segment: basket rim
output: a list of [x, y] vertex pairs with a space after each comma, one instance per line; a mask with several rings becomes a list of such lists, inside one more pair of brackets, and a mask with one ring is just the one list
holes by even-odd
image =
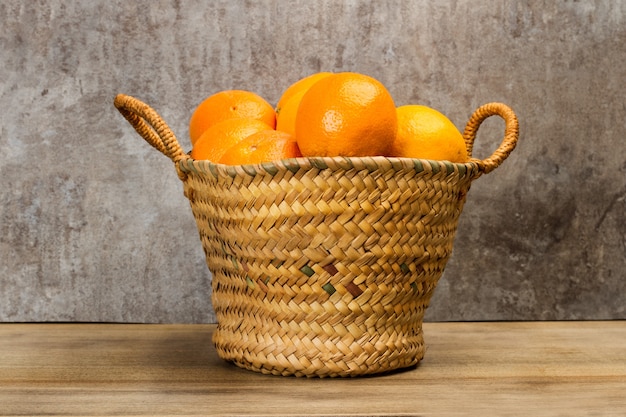
[[[114, 105], [140, 135], [150, 144], [174, 162], [180, 179], [184, 181], [187, 174], [181, 170], [181, 165], [189, 165], [190, 155], [183, 152], [182, 147], [169, 127], [156, 111], [146, 104], [135, 98], [124, 94], [119, 94], [115, 96]], [[509, 155], [516, 146], [519, 134], [519, 124], [516, 116], [512, 109], [503, 103], [491, 102], [477, 108], [468, 121], [463, 134], [468, 155], [471, 157], [474, 141], [479, 127], [486, 118], [497, 115], [503, 118], [505, 122], [505, 134], [500, 144], [490, 157], [482, 160], [474, 158], [469, 159], [469, 165], [476, 178], [483, 174], [489, 173], [499, 166]], [[340, 161], [354, 160], [374, 161], [381, 158], [389, 161], [402, 159], [382, 156], [378, 157], [349, 158], [341, 157], [331, 157], [331, 159], [339, 158]], [[240, 165], [240, 169], [245, 172], [254, 172], [254, 174], [268, 170], [264, 168], [259, 170], [259, 165]], [[210, 170], [217, 173], [221, 171], [223, 166], [218, 164], [209, 163]], [[274, 168], [270, 167], [268, 174], [275, 171], [282, 165], [276, 162]], [[292, 169], [300, 170], [299, 163], [295, 165], [287, 163]], [[309, 161], [320, 158], [297, 158], [294, 160]], [[477, 171], [474, 171], [472, 163], [476, 165]], [[267, 163], [261, 165], [267, 167]]]
[[483, 174], [478, 160], [472, 159], [464, 163], [456, 163], [444, 160], [435, 160], [414, 158], [378, 156], [356, 157], [339, 156], [329, 157], [306, 157], [290, 158], [254, 164], [228, 165], [217, 163], [207, 160], [196, 160], [187, 155], [176, 164], [183, 174], [210, 174], [215, 177], [227, 176], [232, 177], [266, 175], [274, 176], [282, 172], [290, 171], [292, 173], [315, 169], [322, 170], [339, 171], [360, 170], [374, 172], [388, 171], [413, 170], [417, 173], [429, 173], [437, 174], [443, 171], [447, 176], [456, 174], [462, 177], [469, 175], [473, 180]]

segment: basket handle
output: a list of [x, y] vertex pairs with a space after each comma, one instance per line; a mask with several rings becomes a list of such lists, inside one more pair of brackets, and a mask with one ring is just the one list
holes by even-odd
[[123, 94], [118, 94], [115, 98], [114, 105], [125, 118], [142, 137], [151, 145], [173, 161], [175, 164], [178, 175], [183, 181], [187, 176], [178, 169], [178, 162], [189, 157], [183, 150], [173, 132], [157, 112], [148, 105], [133, 97]]
[[506, 159], [516, 146], [519, 134], [519, 125], [517, 117], [511, 108], [506, 105], [501, 103], [493, 102], [484, 105], [475, 110], [466, 125], [463, 135], [468, 153], [471, 157], [475, 138], [478, 130], [482, 122], [490, 116], [497, 115], [504, 119], [505, 125], [505, 130], [504, 137], [501, 143], [494, 153], [488, 158], [481, 160], [472, 158], [472, 161], [478, 164], [481, 171], [486, 174], [492, 171], [496, 168]]

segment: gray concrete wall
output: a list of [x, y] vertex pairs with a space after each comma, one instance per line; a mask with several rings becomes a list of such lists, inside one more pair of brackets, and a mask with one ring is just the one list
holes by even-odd
[[[445, 112], [461, 129], [472, 111], [484, 102], [503, 101], [518, 113], [521, 129], [519, 146], [501, 168], [475, 182], [460, 222], [454, 252], [427, 314], [427, 320], [626, 319], [626, 199], [626, 3], [620, 0], [540, 1], [399, 0], [387, 1], [118, 1], [4, 0], [0, 6], [0, 321], [211, 322], [210, 279], [190, 210], [171, 162], [145, 143], [112, 107], [113, 96], [121, 92], [136, 96], [153, 106], [167, 121], [188, 151], [187, 123], [194, 106], [207, 95], [229, 88], [250, 89], [275, 104], [283, 89], [302, 76], [318, 71], [356, 71], [375, 76], [387, 86], [398, 104], [423, 103]], [[486, 158], [501, 140], [502, 122], [489, 119], [481, 129], [474, 154]]]

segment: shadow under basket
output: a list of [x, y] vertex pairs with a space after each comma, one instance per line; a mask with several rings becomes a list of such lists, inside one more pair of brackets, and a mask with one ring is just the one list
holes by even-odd
[[194, 215], [209, 269], [212, 274], [212, 303], [218, 323], [213, 339], [219, 357], [247, 369], [268, 374], [318, 377], [357, 376], [391, 371], [416, 365], [424, 357], [423, 317], [437, 283], [451, 254], [458, 221], [472, 181], [498, 167], [515, 147], [518, 137], [518, 121], [513, 111], [502, 103], [489, 103], [477, 109], [467, 123], [464, 134], [469, 156], [479, 126], [488, 116], [497, 115], [505, 120], [505, 137], [491, 157], [483, 160], [473, 159], [464, 164], [405, 158], [367, 157], [354, 158], [340, 157], [299, 158], [254, 165], [230, 166], [192, 159], [182, 148], [170, 128], [150, 106], [130, 96], [119, 94], [115, 99], [115, 106], [145, 140], [173, 161]]

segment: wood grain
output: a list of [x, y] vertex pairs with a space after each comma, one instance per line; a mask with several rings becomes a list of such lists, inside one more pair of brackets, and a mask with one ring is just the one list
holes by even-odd
[[427, 356], [416, 368], [379, 376], [349, 379], [314, 379], [266, 376], [237, 368], [219, 359], [210, 341], [215, 325], [63, 324], [0, 324], [0, 415], [130, 415], [149, 416], [172, 415], [408, 415], [431, 416], [487, 415], [510, 416], [626, 416], [626, 321], [601, 322], [424, 323]]

